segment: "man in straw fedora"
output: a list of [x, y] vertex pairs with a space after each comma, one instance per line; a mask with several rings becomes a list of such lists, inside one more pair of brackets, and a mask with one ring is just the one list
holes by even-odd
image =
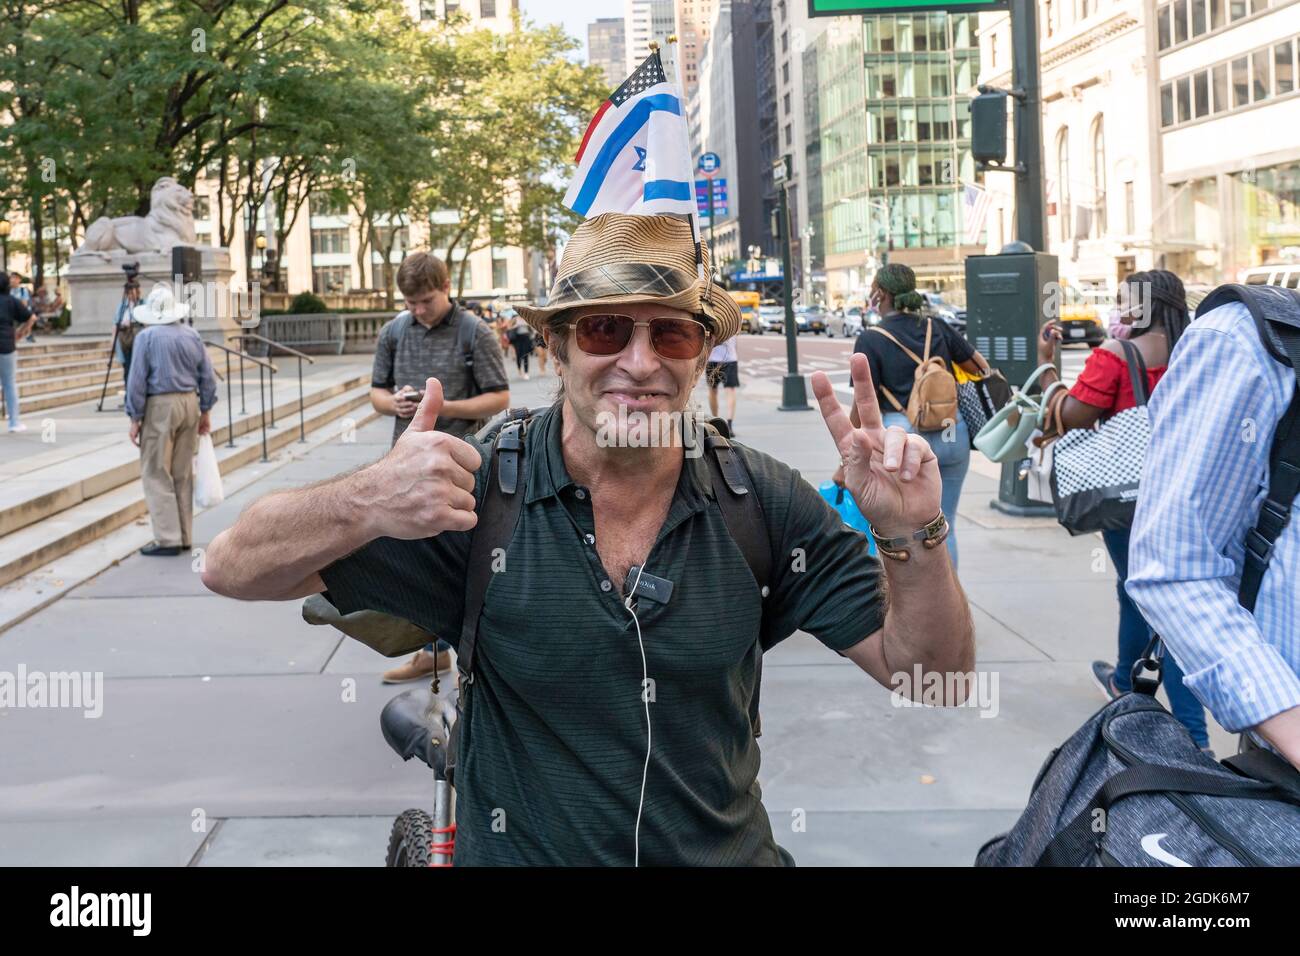
[[[751, 448], [715, 443], [711, 455], [692, 455], [682, 442], [633, 442], [634, 413], [683, 413], [712, 346], [737, 334], [741, 316], [727, 294], [699, 277], [691, 225], [674, 217], [605, 213], [580, 224], [567, 247], [546, 307], [519, 310], [551, 347], [563, 387], [558, 399], [524, 426], [518, 516], [478, 614], [466, 623], [467, 580], [484, 571], [473, 560], [475, 530], [492, 526], [482, 511], [511, 467], [487, 432], [466, 441], [433, 430], [443, 396], [434, 378], [407, 431], [386, 456], [359, 471], [304, 489], [262, 497], [209, 547], [204, 582], [217, 592], [244, 599], [294, 599], [322, 592], [344, 616], [370, 608], [450, 639], [463, 661], [455, 859], [458, 864], [779, 864], [791, 862], [774, 838], [757, 783], [756, 704], [762, 649], [802, 629], [891, 689], [913, 670], [962, 673], [974, 668], [971, 617], [944, 546], [938, 468], [926, 442], [900, 428], [884, 430], [865, 359], [852, 358], [862, 427], [854, 429], [822, 372], [812, 381], [828, 428], [845, 463], [846, 484], [877, 529], [883, 563], [791, 467]], [[772, 562], [762, 587], [723, 512], [748, 494], [759, 507]]]
[[179, 321], [188, 315], [188, 304], [176, 302], [169, 286], [160, 282], [132, 312], [133, 319], [144, 327], [132, 343], [125, 404], [130, 423], [130, 440], [140, 447], [142, 482], [155, 540], [140, 550], [146, 556], [175, 556], [190, 549], [193, 512], [193, 463], [199, 436], [210, 432], [210, 410], [217, 402], [216, 380], [210, 359], [198, 332]]

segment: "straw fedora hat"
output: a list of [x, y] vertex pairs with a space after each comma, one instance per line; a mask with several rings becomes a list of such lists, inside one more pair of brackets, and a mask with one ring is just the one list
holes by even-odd
[[[605, 213], [580, 223], [568, 242], [545, 308], [519, 306], [517, 310], [533, 328], [542, 331], [555, 314], [582, 306], [651, 303], [683, 309], [700, 317], [711, 329], [714, 346], [736, 334], [740, 327], [740, 312], [734, 301], [719, 285], [699, 279], [691, 223], [673, 216]], [[708, 248], [702, 247], [706, 276], [709, 271]]]
[[143, 325], [161, 325], [176, 322], [186, 317], [189, 313], [188, 303], [176, 303], [171, 287], [164, 283], [157, 283], [149, 293], [144, 303], [133, 308], [132, 316], [135, 321]]

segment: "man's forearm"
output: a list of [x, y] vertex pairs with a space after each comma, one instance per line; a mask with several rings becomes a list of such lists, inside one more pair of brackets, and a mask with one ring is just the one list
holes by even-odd
[[923, 673], [969, 673], [975, 666], [973, 623], [968, 605], [944, 545], [932, 549], [917, 548], [907, 562], [900, 562], [881, 556], [887, 579], [888, 608], [883, 629], [883, 655], [890, 674], [909, 673], [919, 664]]
[[472, 421], [487, 418], [507, 408], [509, 403], [509, 394], [508, 390], [486, 392], [468, 399], [445, 401], [439, 418], [467, 419]]
[[365, 499], [366, 485], [364, 469], [304, 488], [267, 495], [250, 505], [230, 528], [218, 535], [209, 547], [204, 560], [203, 584], [215, 593], [247, 600], [283, 600], [293, 596], [307, 578], [377, 537], [365, 522], [369, 509]]
[[1280, 752], [1285, 759], [1300, 770], [1300, 707], [1293, 707], [1266, 720], [1255, 727], [1254, 731]]

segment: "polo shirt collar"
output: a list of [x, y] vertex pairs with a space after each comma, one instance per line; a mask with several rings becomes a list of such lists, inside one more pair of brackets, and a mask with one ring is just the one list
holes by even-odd
[[[554, 497], [567, 488], [577, 484], [565, 467], [562, 444], [562, 402], [556, 402], [533, 421], [528, 428], [528, 490], [525, 503], [529, 504], [547, 497]], [[703, 507], [706, 501], [715, 497], [708, 464], [701, 445], [702, 454], [684, 459], [675, 497], [687, 499], [694, 509]]]

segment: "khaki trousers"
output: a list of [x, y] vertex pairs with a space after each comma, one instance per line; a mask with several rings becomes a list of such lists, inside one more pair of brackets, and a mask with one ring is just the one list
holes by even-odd
[[192, 543], [193, 458], [197, 449], [199, 413], [197, 393], [188, 392], [151, 395], [147, 398], [140, 439], [142, 479], [144, 493], [152, 524], [155, 541], [162, 546], [190, 547]]

